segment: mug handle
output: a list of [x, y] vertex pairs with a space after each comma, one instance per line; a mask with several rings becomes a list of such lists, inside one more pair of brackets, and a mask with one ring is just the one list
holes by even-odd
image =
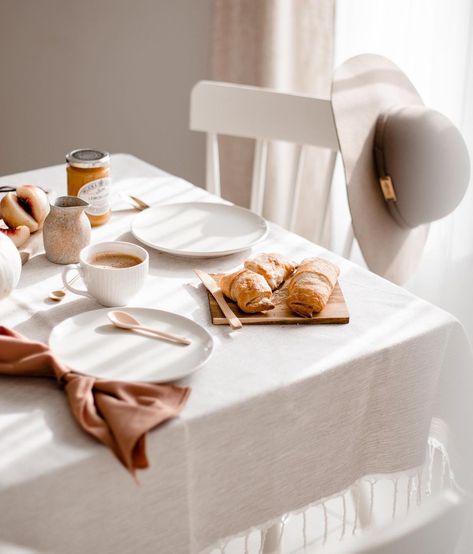
[[84, 296], [89, 298], [93, 298], [93, 296], [89, 294], [86, 290], [77, 289], [68, 283], [68, 275], [70, 271], [76, 270], [82, 278], [83, 273], [81, 268], [79, 264], [71, 264], [66, 266], [63, 270], [62, 275], [62, 280], [65, 288], [71, 292], [75, 294]]

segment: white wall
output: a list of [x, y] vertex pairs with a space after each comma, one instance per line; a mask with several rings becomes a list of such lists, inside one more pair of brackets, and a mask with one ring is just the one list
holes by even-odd
[[199, 184], [203, 184], [205, 154], [204, 136], [188, 131], [188, 110], [190, 90], [195, 81], [209, 77], [209, 62], [211, 0], [0, 0], [0, 175], [62, 162], [67, 151], [77, 147], [94, 146], [114, 152], [128, 152]]

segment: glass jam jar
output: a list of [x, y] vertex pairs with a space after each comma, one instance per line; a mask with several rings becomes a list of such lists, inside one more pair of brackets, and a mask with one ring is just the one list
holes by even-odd
[[89, 207], [85, 211], [89, 219], [92, 226], [98, 226], [104, 224], [109, 220], [111, 215], [110, 200], [110, 156], [108, 152], [92, 149], [79, 149], [73, 151], [66, 155], [67, 169], [67, 185], [68, 195], [77, 196], [89, 203]]

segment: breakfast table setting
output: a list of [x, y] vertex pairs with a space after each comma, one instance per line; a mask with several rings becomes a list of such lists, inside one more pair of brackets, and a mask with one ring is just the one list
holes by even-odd
[[[76, 227], [70, 238], [47, 222], [18, 248], [24, 261], [19, 282], [0, 303], [0, 552], [65, 553], [192, 553], [222, 551], [229, 537], [245, 536], [252, 529], [268, 529], [282, 517], [343, 492], [368, 475], [394, 475], [406, 470], [418, 477], [434, 447], [442, 453], [451, 486], [471, 491], [473, 443], [469, 430], [473, 419], [473, 356], [464, 328], [453, 316], [361, 266], [129, 154], [111, 155], [110, 215], [95, 226]], [[0, 178], [0, 185], [18, 191], [27, 183], [45, 190], [52, 210], [75, 212], [77, 223], [89, 205], [104, 202], [98, 184], [81, 195], [66, 186], [66, 169], [63, 164]], [[307, 273], [322, 279], [324, 302], [313, 311], [299, 290], [307, 286]], [[278, 266], [276, 283], [262, 277], [267, 263]], [[417, 480], [417, 497], [427, 485]]]

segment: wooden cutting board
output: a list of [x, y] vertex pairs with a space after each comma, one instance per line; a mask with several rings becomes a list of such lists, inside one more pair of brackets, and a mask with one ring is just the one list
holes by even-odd
[[[244, 324], [344, 324], [349, 323], [349, 314], [347, 305], [338, 281], [327, 305], [322, 311], [311, 318], [305, 318], [298, 315], [293, 312], [288, 308], [286, 303], [287, 293], [287, 287], [284, 285], [279, 289], [273, 292], [273, 300], [275, 304], [275, 308], [267, 312], [252, 314], [248, 314], [240, 310], [236, 303], [227, 299], [229, 305], [239, 319]], [[210, 312], [213, 324], [218, 325], [227, 325], [228, 323], [217, 303], [209, 292], [208, 297]], [[215, 274], [211, 276], [219, 283], [220, 275]]]

